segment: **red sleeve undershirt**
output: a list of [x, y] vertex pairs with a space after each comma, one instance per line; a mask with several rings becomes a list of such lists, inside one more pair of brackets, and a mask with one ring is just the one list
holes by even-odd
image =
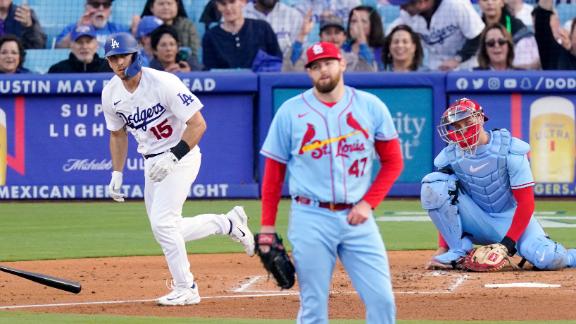
[[513, 189], [512, 192], [517, 203], [517, 207], [514, 214], [513, 218], [512, 223], [506, 235], [507, 236], [516, 242], [521, 237], [525, 230], [528, 225], [535, 208], [535, 204], [533, 188], [532, 186], [524, 188], [518, 189]]
[[[524, 188], [511, 190], [517, 203], [517, 207], [515, 211], [511, 225], [506, 235], [508, 237], [516, 242], [522, 235], [528, 225], [535, 208], [535, 204], [533, 188], [532, 186]], [[438, 233], [438, 246], [448, 248], [447, 244], [440, 233]]]
[[272, 159], [266, 158], [265, 165], [262, 188], [262, 213], [261, 226], [274, 226], [275, 224], [279, 202], [281, 198], [282, 188], [286, 172], [286, 164], [284, 164]]
[[[387, 141], [375, 141], [375, 147], [380, 159], [381, 165], [383, 165], [379, 171], [374, 181], [363, 199], [369, 203], [372, 208], [376, 208], [385, 197], [394, 182], [400, 174], [403, 168], [403, 163], [399, 141], [398, 139]], [[279, 202], [281, 198], [281, 192], [286, 172], [286, 165], [275, 160], [267, 158], [266, 157], [262, 188], [262, 216], [261, 225], [266, 226], [273, 226], [275, 223], [277, 212]]]
[[395, 181], [399, 176], [403, 168], [403, 162], [399, 140], [397, 138], [389, 141], [375, 141], [375, 149], [379, 156], [381, 167], [373, 182], [363, 198], [364, 201], [368, 202], [374, 210], [386, 196]]

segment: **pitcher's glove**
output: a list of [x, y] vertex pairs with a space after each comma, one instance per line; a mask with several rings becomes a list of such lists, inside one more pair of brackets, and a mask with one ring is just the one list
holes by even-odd
[[289, 289], [295, 284], [295, 268], [290, 259], [282, 243], [282, 239], [275, 233], [257, 233], [255, 236], [255, 250], [269, 274], [272, 274], [278, 286], [284, 289]]
[[465, 258], [464, 263], [464, 269], [476, 272], [493, 272], [502, 270], [505, 266], [510, 265], [514, 268], [515, 264], [511, 260], [508, 254], [508, 249], [503, 244], [495, 243], [496, 244], [485, 245], [472, 250], [469, 253]]

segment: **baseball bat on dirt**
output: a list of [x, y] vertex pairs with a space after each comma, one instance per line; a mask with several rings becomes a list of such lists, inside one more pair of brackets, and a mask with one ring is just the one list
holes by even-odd
[[81, 285], [80, 283], [64, 279], [58, 278], [43, 274], [20, 270], [3, 266], [0, 266], [0, 271], [6, 272], [41, 284], [58, 289], [77, 294], [81, 291]]

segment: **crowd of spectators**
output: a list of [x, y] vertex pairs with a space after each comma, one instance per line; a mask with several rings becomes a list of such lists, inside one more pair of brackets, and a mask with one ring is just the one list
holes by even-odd
[[[147, 0], [140, 14], [127, 21], [120, 22], [110, 19], [115, 0], [86, 0], [82, 15], [64, 27], [55, 38], [55, 47], [70, 49], [69, 59], [53, 63], [48, 73], [91, 72], [110, 72], [106, 60], [97, 54], [110, 34], [122, 31], [130, 31], [140, 42], [142, 65], [175, 73], [206, 70], [243, 69], [257, 72], [280, 71], [304, 71], [304, 53], [307, 46], [319, 40], [336, 44], [341, 50], [349, 72], [408, 72], [412, 71], [576, 69], [576, 37], [574, 17], [562, 27], [555, 4], [567, 2], [562, 0], [539, 0], [532, 4], [519, 0], [381, 0], [377, 1], [347, 0], [208, 0], [199, 21], [190, 20], [183, 0]], [[16, 4], [11, 0], [0, 0], [0, 73], [31, 73], [24, 66], [26, 51], [47, 48], [47, 36], [33, 6]], [[386, 21], [380, 14], [386, 6], [400, 12], [393, 21]], [[205, 24], [199, 33], [200, 22]]]

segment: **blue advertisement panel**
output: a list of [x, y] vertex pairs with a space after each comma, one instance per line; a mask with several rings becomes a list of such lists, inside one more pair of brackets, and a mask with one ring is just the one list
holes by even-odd
[[[443, 75], [427, 74], [416, 74], [406, 77], [400, 75], [384, 74], [345, 74], [346, 84], [371, 93], [379, 97], [389, 108], [400, 138], [405, 165], [404, 170], [399, 179], [390, 192], [391, 195], [418, 195], [420, 188], [420, 181], [424, 175], [432, 171], [434, 127], [432, 123], [434, 119], [434, 107], [439, 104], [443, 106], [445, 101], [443, 88], [444, 80]], [[261, 76], [261, 117], [264, 111], [271, 111], [270, 115], [263, 117], [260, 124], [261, 134], [265, 135], [274, 112], [280, 107], [283, 102], [307, 89], [311, 86], [307, 75], [281, 75], [268, 78]], [[265, 136], [260, 139], [262, 143]]]
[[575, 181], [576, 163], [575, 111], [576, 103], [576, 79], [572, 73], [560, 72], [518, 73], [503, 74], [483, 73], [471, 75], [467, 73], [458, 73], [450, 74], [447, 79], [450, 94], [449, 99], [452, 101], [463, 96], [467, 96], [478, 100], [489, 117], [487, 128], [505, 128], [510, 130], [513, 135], [529, 143], [531, 147], [529, 155], [532, 171], [536, 184], [534, 188], [536, 194], [542, 196], [576, 196], [576, 185]]
[[[110, 75], [93, 76], [89, 79], [79, 79], [73, 74], [71, 78], [48, 76], [31, 76], [27, 79], [20, 77], [0, 81], [0, 93], [16, 92], [15, 96], [0, 95], [0, 199], [92, 199], [107, 198], [107, 186], [112, 168], [108, 146], [109, 134], [106, 127], [101, 106], [100, 91]], [[202, 112], [208, 124], [208, 129], [200, 144], [203, 160], [200, 173], [190, 192], [190, 197], [258, 197], [259, 193], [254, 177], [254, 106], [254, 95], [257, 89], [257, 76], [252, 74], [230, 76], [186, 74], [181, 76], [184, 81], [198, 96], [204, 105]], [[129, 198], [143, 198], [143, 159], [136, 151], [136, 144], [130, 135], [128, 159], [124, 171], [124, 190]]]

